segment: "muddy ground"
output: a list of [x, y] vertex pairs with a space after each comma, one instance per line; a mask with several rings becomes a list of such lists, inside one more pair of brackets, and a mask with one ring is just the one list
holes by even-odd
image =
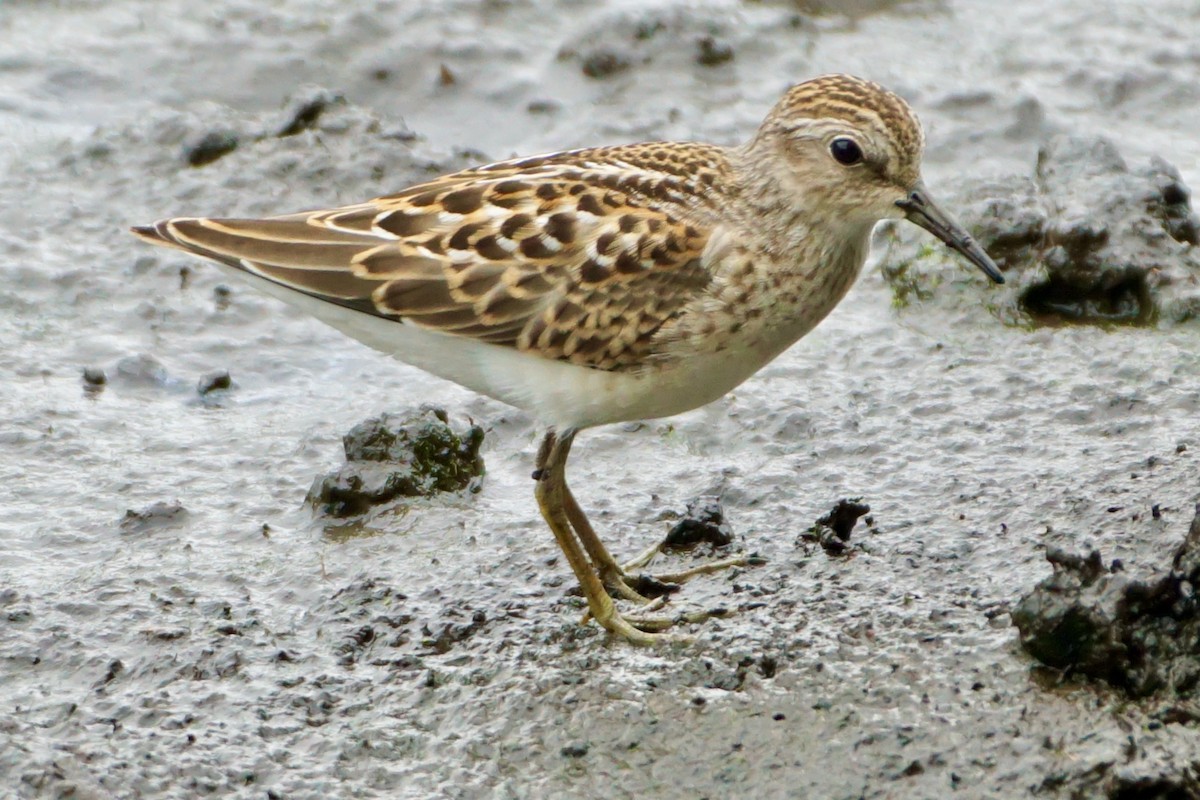
[[[66, 0], [0, 4], [0, 796], [24, 798], [929, 797], [1191, 797], [1200, 757], [1195, 717], [1162, 714], [1163, 698], [1136, 700], [1039, 669], [1019, 648], [1008, 611], [1049, 572], [1045, 549], [1097, 547], [1133, 572], [1169, 563], [1200, 499], [1200, 324], [1166, 319], [1135, 326], [1052, 325], [1021, 316], [1016, 284], [993, 290], [965, 268], [913, 302], [874, 265], [823, 326], [727, 398], [679, 418], [585, 432], [574, 451], [572, 484], [613, 550], [631, 554], [663, 536], [693, 498], [719, 495], [739, 549], [766, 557], [768, 565], [695, 581], [673, 603], [739, 611], [695, 627], [695, 644], [646, 651], [611, 642], [594, 626], [578, 626], [582, 603], [531, 496], [536, 424], [521, 413], [388, 360], [189, 259], [140, 246], [124, 228], [176, 213], [263, 214], [353, 202], [446, 170], [518, 153], [657, 137], [739, 142], [789, 83], [835, 69], [878, 79], [909, 97], [929, 129], [928, 182], [949, 207], [969, 204], [962, 181], [1032, 175], [1039, 146], [1054, 134], [1106, 135], [1132, 166], [1160, 155], [1200, 187], [1200, 12], [1190, 0], [1120, 3], [955, 0], [852, 4], [539, 0], [424, 2]], [[364, 419], [429, 403], [484, 427], [487, 473], [477, 493], [443, 494], [348, 527], [315, 520], [304, 500], [315, 479], [342, 463], [341, 436]], [[872, 510], [835, 557], [804, 535], [842, 497], [862, 497]], [[305, 101], [341, 96], [314, 119]]]

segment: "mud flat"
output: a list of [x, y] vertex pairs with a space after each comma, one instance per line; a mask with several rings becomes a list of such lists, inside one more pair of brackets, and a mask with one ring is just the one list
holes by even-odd
[[[958, 1], [833, 4], [539, 0], [415, 3], [109, 1], [0, 6], [0, 537], [0, 794], [21, 798], [930, 797], [1189, 797], [1195, 793], [1200, 744], [1194, 713], [1186, 680], [1138, 696], [1065, 665], [1047, 668], [1022, 649], [1011, 612], [1053, 572], [1099, 550], [1105, 579], [1186, 590], [1194, 566], [1172, 564], [1200, 503], [1200, 325], [1195, 318], [1195, 231], [1188, 187], [1200, 186], [1200, 16], [1190, 1], [1121, 4]], [[881, 232], [878, 259], [827, 323], [729, 397], [683, 417], [584, 433], [572, 464], [572, 484], [613, 551], [630, 555], [667, 536], [699, 497], [719, 501], [721, 540], [664, 553], [663, 565], [686, 565], [718, 546], [758, 554], [766, 564], [690, 583], [670, 603], [732, 612], [694, 627], [694, 645], [633, 651], [578, 623], [584, 609], [532, 498], [533, 423], [517, 412], [389, 361], [186, 258], [143, 248], [124, 229], [175, 213], [271, 214], [364, 199], [434, 174], [513, 154], [652, 137], [740, 141], [788, 82], [835, 69], [874, 77], [910, 97], [928, 127], [930, 187], [1001, 250], [1013, 281], [998, 290], [946, 260], [917, 231]], [[316, 479], [346, 465], [343, 437], [365, 420], [418, 413], [427, 402], [445, 409], [461, 445], [474, 442], [488, 470], [464, 489], [406, 500], [335, 531], [305, 500]], [[843, 539], [832, 511], [844, 497], [871, 509]]]

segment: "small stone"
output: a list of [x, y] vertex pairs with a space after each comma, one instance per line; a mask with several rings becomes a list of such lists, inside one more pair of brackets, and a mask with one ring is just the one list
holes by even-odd
[[198, 168], [214, 162], [235, 150], [239, 144], [238, 134], [230, 130], [214, 130], [205, 134], [195, 141], [185, 146], [184, 153], [184, 158], [189, 165]]
[[734, 52], [731, 46], [717, 41], [712, 36], [705, 36], [698, 41], [698, 52], [695, 61], [704, 66], [718, 66], [733, 60]]
[[229, 390], [232, 386], [232, 382], [230, 374], [226, 369], [212, 372], [206, 374], [200, 378], [197, 384], [197, 390], [200, 395], [204, 396], [212, 392], [222, 390]]
[[83, 369], [82, 376], [84, 383], [90, 387], [100, 387], [106, 385], [108, 380], [105, 372], [102, 368], [94, 367], [87, 367]]
[[582, 70], [585, 76], [595, 79], [603, 79], [628, 69], [631, 63], [627, 56], [610, 50], [597, 50], [586, 56], [583, 61]]

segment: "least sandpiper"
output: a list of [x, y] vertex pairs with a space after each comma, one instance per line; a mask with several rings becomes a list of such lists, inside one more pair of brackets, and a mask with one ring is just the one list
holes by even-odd
[[[883, 218], [906, 218], [936, 235], [999, 284], [1003, 276], [979, 245], [931, 200], [919, 174], [925, 136], [914, 113], [902, 98], [872, 82], [845, 75], [828, 75], [793, 86], [775, 106], [749, 142], [739, 147], [660, 142], [582, 149], [511, 160], [458, 172], [362, 204], [262, 219], [173, 218], [132, 230], [145, 240], [210, 258], [259, 287], [386, 354], [526, 411], [546, 426], [534, 470], [539, 507], [581, 585], [592, 617], [611, 633], [641, 645], [669, 638], [670, 616], [619, 612], [613, 600], [645, 601], [595, 533], [565, 482], [565, 466], [575, 435], [588, 426], [675, 415], [719, 399], [819, 324], [847, 292], [864, 264], [871, 228]], [[740, 562], [731, 559], [671, 576], [676, 581]]]

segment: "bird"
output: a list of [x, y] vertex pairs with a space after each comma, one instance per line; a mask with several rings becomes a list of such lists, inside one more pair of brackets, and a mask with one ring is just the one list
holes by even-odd
[[[874, 82], [845, 74], [828, 74], [790, 86], [747, 142], [736, 146], [662, 141], [584, 148], [508, 160], [459, 171], [359, 204], [265, 218], [174, 217], [131, 229], [142, 240], [196, 254], [385, 354], [527, 412], [544, 428], [533, 471], [536, 501], [587, 600], [588, 616], [617, 638], [639, 646], [686, 638], [671, 629], [681, 618], [655, 613], [664, 603], [639, 592], [633, 575], [649, 558], [621, 565], [604, 545], [566, 483], [566, 463], [577, 433], [594, 426], [672, 416], [713, 402], [743, 382], [814, 328], [845, 296], [866, 262], [872, 228], [883, 219], [906, 219], [927, 230], [999, 284], [1005, 277], [981, 246], [934, 202], [920, 174], [925, 135], [915, 112], [902, 97]], [[665, 577], [674, 582], [748, 562], [733, 557]]]

